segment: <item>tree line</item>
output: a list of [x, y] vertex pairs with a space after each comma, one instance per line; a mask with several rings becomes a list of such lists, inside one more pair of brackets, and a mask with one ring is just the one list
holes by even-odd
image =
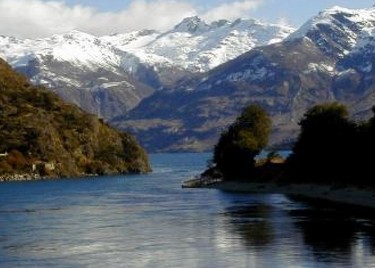
[[[363, 185], [374, 184], [372, 166], [375, 162], [372, 154], [375, 150], [375, 106], [372, 110], [374, 114], [368, 121], [356, 122], [350, 119], [346, 106], [337, 102], [315, 105], [306, 112], [299, 123], [300, 133], [293, 147], [290, 155], [283, 164], [283, 168], [277, 170], [282, 172], [281, 180], [295, 182], [344, 183], [365, 184]], [[267, 168], [272, 168], [272, 164], [266, 168], [256, 164], [256, 156], [266, 147], [271, 129], [271, 120], [263, 108], [256, 104], [252, 104], [244, 109], [242, 113], [235, 121], [221, 136], [215, 148], [212, 167], [206, 171], [204, 175], [222, 176], [225, 180], [250, 180], [255, 179], [263, 172], [267, 172]]]

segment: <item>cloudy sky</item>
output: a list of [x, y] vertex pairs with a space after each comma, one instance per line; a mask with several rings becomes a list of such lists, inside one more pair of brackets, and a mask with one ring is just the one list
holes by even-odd
[[165, 30], [170, 28], [184, 18], [190, 16], [197, 15], [209, 21], [220, 19], [227, 19], [231, 20], [241, 17], [255, 18], [270, 22], [287, 24], [297, 27], [316, 14], [321, 10], [336, 5], [352, 8], [365, 8], [370, 7], [374, 4], [375, 0], [276, 0], [184, 0], [180, 1], [174, 0], [108, 0], [104, 1], [90, 0], [0, 0], [0, 34], [13, 36], [21, 38], [32, 38], [45, 37], [55, 33], [60, 33], [75, 30], [84, 31], [99, 36], [119, 32], [125, 32], [142, 29], [152, 29]]

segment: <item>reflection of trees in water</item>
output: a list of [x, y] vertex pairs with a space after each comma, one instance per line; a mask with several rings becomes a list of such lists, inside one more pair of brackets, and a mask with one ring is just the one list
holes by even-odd
[[366, 235], [364, 239], [365, 243], [370, 249], [372, 254], [375, 256], [375, 218], [372, 222], [368, 222], [364, 224], [364, 231]]
[[352, 245], [355, 241], [356, 230], [357, 228], [355, 221], [349, 219], [342, 215], [335, 215], [334, 211], [327, 210], [325, 211], [311, 211], [305, 210], [299, 212], [297, 211], [291, 212], [293, 217], [301, 217], [302, 219], [296, 222], [296, 225], [302, 232], [305, 244], [310, 247], [313, 254], [319, 259], [323, 260], [332, 257], [350, 257], [351, 249]]
[[229, 208], [225, 214], [228, 218], [230, 223], [230, 227], [237, 233], [241, 235], [240, 236], [246, 247], [259, 248], [267, 246], [273, 243], [274, 239], [274, 232], [271, 225], [270, 220], [270, 214], [272, 211], [272, 207], [265, 204], [254, 204], [247, 206], [233, 207]]
[[[373, 211], [366, 211], [346, 206], [336, 206], [325, 203], [315, 202], [311, 207], [300, 210], [293, 210], [289, 212], [290, 216], [295, 220], [295, 225], [301, 232], [304, 238], [304, 242], [309, 248], [318, 261], [333, 261], [338, 259], [343, 260], [349, 260], [353, 255], [353, 249], [359, 242], [361, 237], [365, 237], [371, 241], [375, 247], [375, 228], [374, 230], [375, 217], [371, 215]], [[311, 202], [304, 200], [303, 201], [311, 205]], [[295, 200], [301, 201], [299, 198]]]
[[316, 263], [340, 264], [354, 264], [373, 260], [375, 256], [375, 215], [372, 211], [346, 206], [340, 206], [324, 202], [313, 202], [309, 199], [297, 199], [293, 197], [291, 204], [298, 204], [294, 206], [276, 206], [259, 203], [230, 207], [225, 214], [229, 229], [233, 233], [238, 235], [244, 245], [249, 249], [259, 251], [267, 250], [274, 246], [281, 247], [280, 252], [288, 253], [292, 251], [298, 256], [314, 256]]

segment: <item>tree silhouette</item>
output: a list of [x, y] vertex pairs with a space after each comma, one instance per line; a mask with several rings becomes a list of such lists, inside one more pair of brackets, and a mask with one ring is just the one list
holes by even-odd
[[348, 181], [352, 179], [353, 163], [353, 155], [356, 150], [356, 125], [347, 119], [348, 111], [344, 105], [335, 102], [315, 106], [307, 111], [300, 123], [301, 131], [292, 153], [288, 160], [290, 167], [292, 178], [299, 181], [327, 182], [338, 181]]
[[271, 120], [265, 111], [258, 105], [252, 104], [244, 109], [241, 115], [236, 120], [221, 136], [217, 145], [215, 146], [214, 157], [213, 161], [216, 166], [223, 174], [225, 179], [236, 179], [248, 177], [251, 175], [254, 170], [255, 164], [255, 156], [259, 154], [262, 149], [267, 145], [269, 135], [271, 128]]
[[374, 161], [372, 156], [375, 151], [375, 105], [372, 109], [374, 116], [366, 122], [362, 122], [358, 127], [357, 148], [356, 146], [355, 158], [353, 159], [357, 173], [356, 179], [359, 183], [367, 185], [375, 185], [375, 181], [373, 177], [373, 169]]

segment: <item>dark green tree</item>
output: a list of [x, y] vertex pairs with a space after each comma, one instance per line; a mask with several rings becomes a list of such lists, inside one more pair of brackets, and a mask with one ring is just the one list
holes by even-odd
[[375, 151], [375, 105], [372, 109], [374, 116], [366, 122], [361, 123], [358, 128], [357, 146], [356, 148], [355, 157], [352, 158], [355, 164], [356, 176], [355, 177], [357, 182], [366, 185], [370, 185], [374, 186], [375, 182], [373, 174], [373, 167], [375, 163], [374, 159], [372, 156]]
[[353, 155], [356, 150], [356, 125], [348, 119], [348, 111], [344, 105], [335, 102], [315, 106], [307, 111], [300, 123], [301, 131], [292, 153], [288, 160], [290, 167], [290, 174], [293, 179], [303, 182], [309, 181], [314, 182], [323, 182], [327, 183], [335, 181], [346, 182], [352, 179], [353, 163]]
[[271, 129], [271, 121], [265, 110], [258, 105], [252, 104], [244, 109], [241, 115], [236, 120], [221, 136], [218, 143], [215, 147], [213, 161], [219, 171], [223, 174], [225, 179], [235, 179], [244, 178], [250, 176], [254, 170], [255, 164], [255, 158], [268, 143], [268, 139]]

